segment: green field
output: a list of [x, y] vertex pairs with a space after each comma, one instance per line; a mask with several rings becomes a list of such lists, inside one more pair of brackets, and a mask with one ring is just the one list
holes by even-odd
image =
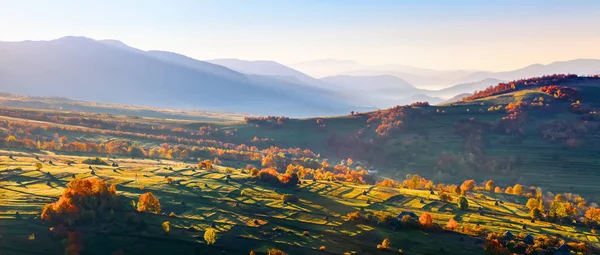
[[[226, 169], [218, 166], [213, 170], [192, 170], [184, 162], [127, 159], [119, 158], [108, 160], [119, 164], [118, 170], [105, 166], [92, 166], [96, 176], [92, 175], [88, 165], [77, 163], [70, 166], [63, 162], [69, 161], [80, 162], [86, 157], [63, 156], [48, 154], [38, 154], [39, 160], [35, 159], [33, 153], [13, 154], [13, 159], [7, 158], [5, 150], [0, 157], [0, 194], [1, 208], [0, 249], [5, 254], [60, 254], [63, 248], [59, 240], [52, 237], [46, 224], [38, 218], [41, 208], [57, 198], [73, 175], [77, 178], [100, 178], [111, 184], [116, 184], [118, 194], [128, 200], [135, 200], [144, 192], [151, 191], [160, 199], [163, 215], [155, 215], [138, 213], [137, 217], [148, 222], [149, 228], [143, 231], [130, 230], [121, 218], [110, 226], [83, 226], [85, 233], [84, 254], [107, 254], [119, 250], [129, 254], [153, 253], [213, 254], [222, 251], [228, 254], [246, 254], [251, 250], [265, 252], [271, 248], [279, 248], [291, 254], [323, 254], [318, 248], [324, 246], [329, 254], [385, 254], [374, 247], [385, 238], [390, 238], [395, 249], [403, 249], [406, 254], [438, 254], [442, 248], [449, 254], [483, 254], [481, 244], [475, 246], [473, 237], [465, 236], [461, 242], [461, 234], [448, 232], [433, 233], [417, 229], [402, 229], [392, 230], [383, 226], [364, 225], [346, 221], [343, 216], [352, 211], [384, 211], [397, 214], [403, 211], [432, 214], [436, 222], [443, 226], [452, 216], [464, 225], [481, 224], [486, 230], [500, 232], [507, 230], [535, 235], [561, 235], [569, 240], [587, 241], [598, 244], [598, 237], [585, 228], [566, 226], [545, 222], [529, 223], [523, 198], [485, 193], [483, 198], [477, 200], [472, 193], [469, 197], [472, 208], [484, 207], [486, 213], [483, 217], [474, 209], [463, 211], [457, 209], [455, 204], [443, 202], [425, 190], [383, 188], [345, 183], [305, 181], [296, 188], [288, 189], [264, 186], [236, 168], [231, 175], [231, 180], [226, 182]], [[206, 245], [202, 237], [203, 232], [213, 223], [218, 232], [219, 239], [215, 245]], [[300, 203], [284, 205], [279, 197], [283, 194], [293, 194], [300, 198]], [[171, 232], [166, 236], [159, 225], [166, 220], [172, 223]], [[35, 170], [32, 164], [44, 160], [42, 171]], [[496, 198], [507, 202], [499, 206], [493, 206]], [[177, 184], [167, 184], [165, 176], [172, 178]], [[520, 229], [523, 221], [527, 224], [527, 230]], [[34, 241], [27, 238], [32, 234], [36, 235]], [[16, 212], [20, 213], [21, 219], [15, 219]], [[366, 196], [362, 193], [366, 190], [370, 190]], [[54, 165], [46, 164], [51, 159]], [[168, 216], [172, 211], [177, 216]]]

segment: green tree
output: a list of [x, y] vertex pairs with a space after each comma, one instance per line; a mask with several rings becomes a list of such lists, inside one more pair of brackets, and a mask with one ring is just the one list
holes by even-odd
[[539, 208], [533, 208], [530, 212], [530, 217], [533, 219], [542, 219], [543, 217], [543, 216]]
[[537, 199], [533, 198], [529, 198], [526, 204], [526, 207], [530, 209], [530, 211], [534, 209], [535, 208], [539, 207], [539, 201]]
[[468, 201], [465, 196], [460, 196], [458, 199], [457, 204], [459, 208], [459, 209], [464, 210], [468, 209]]

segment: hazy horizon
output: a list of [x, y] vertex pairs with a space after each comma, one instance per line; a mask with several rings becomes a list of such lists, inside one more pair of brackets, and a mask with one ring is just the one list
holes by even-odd
[[142, 50], [162, 50], [180, 53], [200, 60], [226, 58], [253, 60], [272, 60], [288, 65], [321, 59], [351, 60], [366, 65], [398, 64], [443, 70], [458, 69], [501, 71], [511, 70], [537, 63], [543, 64], [581, 58], [600, 59], [600, 8], [600, 2], [588, 1], [454, 1], [450, 3], [443, 1], [285, 1], [180, 1], [173, 3], [158, 1], [84, 1], [63, 0], [49, 2], [29, 1], [5, 2], [0, 13], [0, 41], [50, 40], [66, 36], [82, 36], [98, 39], [115, 39]]

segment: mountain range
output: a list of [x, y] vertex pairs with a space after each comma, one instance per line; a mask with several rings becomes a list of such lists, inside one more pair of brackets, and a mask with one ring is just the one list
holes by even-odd
[[555, 73], [596, 74], [600, 69], [600, 60], [584, 59], [556, 62], [545, 65], [537, 64], [510, 71], [498, 72], [471, 70], [438, 70], [402, 65], [365, 65], [349, 60], [317, 60], [287, 66], [277, 62], [265, 60], [216, 59], [203, 61], [173, 52], [137, 49], [117, 40], [94, 40], [89, 38], [70, 36], [48, 41], [0, 42], [0, 92], [5, 92], [30, 96], [60, 96], [81, 100], [168, 108], [239, 112], [262, 115], [282, 115], [298, 117], [346, 114], [349, 110], [364, 111], [420, 101], [428, 101], [432, 104], [441, 103], [460, 94], [470, 93], [506, 81]]
[[248, 76], [225, 67], [194, 59], [175, 53], [155, 51], [144, 51], [130, 47], [118, 41], [99, 41], [82, 37], [66, 37], [49, 41], [0, 42], [0, 91], [31, 96], [62, 96], [82, 100], [184, 109], [199, 109], [249, 113], [256, 114], [273, 114], [294, 116], [331, 115], [346, 113], [355, 108], [348, 104], [333, 91], [292, 83], [269, 77]]

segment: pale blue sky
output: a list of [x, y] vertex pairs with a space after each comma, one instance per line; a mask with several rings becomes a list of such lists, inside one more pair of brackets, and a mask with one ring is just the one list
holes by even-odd
[[348, 59], [367, 64], [404, 64], [443, 69], [467, 68], [474, 69], [509, 70], [533, 63], [542, 63], [579, 58], [600, 58], [600, 0], [572, 0], [566, 1], [538, 0], [425, 1], [345, 0], [330, 1], [322, 0], [277, 0], [265, 1], [243, 0], [174, 0], [170, 1], [140, 0], [52, 0], [7, 0], [0, 2], [0, 41], [47, 40], [69, 35], [87, 36], [96, 39], [117, 39], [144, 50], [155, 49], [179, 52], [198, 59], [229, 58], [274, 60], [287, 64], [324, 58]]

